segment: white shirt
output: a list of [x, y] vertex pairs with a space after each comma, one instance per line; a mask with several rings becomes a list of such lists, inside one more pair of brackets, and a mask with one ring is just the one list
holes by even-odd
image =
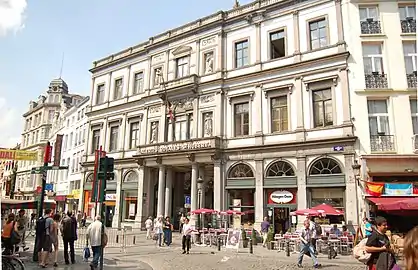
[[145, 226], [148, 230], [149, 229], [152, 227], [153, 221], [151, 219], [147, 219], [145, 222]]
[[193, 226], [190, 224], [184, 224], [183, 227], [183, 234], [184, 236], [191, 235], [191, 233], [193, 230]]
[[87, 239], [89, 239], [90, 243], [90, 244], [92, 247], [97, 246], [101, 246], [101, 234], [102, 224], [100, 221], [96, 220], [88, 226], [87, 231]]
[[161, 222], [157, 221], [154, 226], [155, 233], [163, 233], [163, 231], [162, 226], [163, 226]]

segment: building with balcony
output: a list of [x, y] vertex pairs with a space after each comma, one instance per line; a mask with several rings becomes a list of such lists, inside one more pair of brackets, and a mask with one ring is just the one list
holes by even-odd
[[[417, 90], [416, 11], [415, 1], [387, 2], [352, 1], [343, 6], [343, 15], [344, 25], [351, 25], [345, 29], [345, 39], [351, 55], [349, 59], [349, 74], [351, 109], [355, 130], [355, 134], [359, 139], [356, 147], [362, 168], [362, 179], [368, 181], [393, 183], [391, 182], [418, 184], [418, 141]], [[361, 200], [361, 214], [369, 215], [369, 200]], [[409, 196], [414, 196], [412, 187], [409, 192]], [[395, 199], [388, 196], [387, 200]], [[361, 188], [365, 182], [361, 182]]]
[[37, 101], [30, 101], [29, 110], [23, 114], [24, 120], [24, 129], [22, 133], [21, 150], [38, 151], [38, 161], [21, 161], [18, 168], [16, 186], [16, 199], [34, 199], [36, 187], [41, 186], [41, 175], [37, 174], [31, 174], [31, 168], [36, 167], [43, 166], [43, 155], [45, 146], [51, 135], [51, 130], [54, 120], [59, 118], [61, 110], [65, 110], [69, 107], [79, 102], [83, 97], [69, 93], [67, 84], [61, 79], [55, 79], [50, 82], [46, 95], [40, 95]]
[[84, 200], [84, 212], [94, 215], [90, 201], [93, 176], [94, 152], [101, 146], [108, 156], [115, 158], [115, 180], [107, 181], [106, 212], [112, 216], [113, 227], [125, 225], [141, 226], [146, 217], [159, 215], [172, 216], [176, 222], [179, 214], [189, 208], [193, 210], [203, 207], [219, 210], [237, 208], [246, 213], [240, 221], [259, 224], [270, 211], [278, 231], [288, 229], [290, 222], [289, 211], [327, 203], [344, 210], [348, 224], [357, 224], [355, 185], [352, 169], [355, 140], [350, 114], [347, 69], [348, 52], [343, 38], [342, 5], [340, 1], [305, 1], [261, 0], [226, 11], [216, 13], [155, 36], [144, 42], [95, 62], [92, 70], [91, 108], [88, 113], [89, 131], [85, 167]]
[[53, 121], [51, 133], [49, 140], [53, 148], [52, 157], [54, 166], [68, 166], [68, 170], [52, 170], [48, 172], [47, 182], [53, 184], [54, 190], [54, 199], [57, 203], [59, 209], [76, 212], [79, 208], [80, 187], [82, 180], [81, 164], [85, 149], [88, 129], [87, 126], [87, 118], [85, 114], [90, 101], [90, 97], [84, 97], [78, 102], [60, 111], [60, 115]]

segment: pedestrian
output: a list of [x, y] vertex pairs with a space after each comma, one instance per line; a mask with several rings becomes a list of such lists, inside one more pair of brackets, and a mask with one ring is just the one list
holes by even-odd
[[77, 214], [76, 218], [78, 225], [78, 227], [81, 227], [82, 223], [83, 216], [80, 210], [77, 212]]
[[168, 246], [170, 246], [172, 242], [172, 237], [173, 225], [172, 225], [169, 217], [167, 216], [165, 220], [163, 232], [164, 234], [164, 243]]
[[261, 231], [263, 239], [263, 247], [267, 246], [266, 245], [267, 238], [270, 226], [270, 224], [268, 220], [268, 217], [265, 217], [263, 222], [261, 224]]
[[[308, 222], [309, 220], [310, 228], [313, 232], [312, 238], [311, 240], [312, 246], [316, 255], [318, 254], [316, 247], [317, 238], [321, 236], [322, 234], [322, 227], [318, 224], [315, 221], [315, 217], [311, 216], [313, 217], [307, 217]], [[335, 259], [336, 255], [337, 255], [335, 251], [333, 256]]]
[[86, 227], [87, 215], [85, 212], [81, 221], [81, 227]]
[[149, 240], [147, 239], [152, 239], [152, 234], [151, 236], [153, 224], [153, 221], [151, 215], [145, 222], [145, 226], [147, 231], [146, 239]]
[[418, 226], [409, 231], [405, 237], [404, 246], [404, 251], [403, 251], [405, 259], [406, 270], [414, 270], [418, 269]]
[[61, 219], [61, 215], [59, 214], [55, 214], [53, 217], [53, 225], [52, 223], [53, 228], [50, 235], [52, 244], [54, 249], [54, 262], [53, 266], [55, 267], [59, 266], [57, 265], [58, 255], [58, 248], [59, 244], [58, 241], [59, 223]]
[[[393, 252], [390, 246], [390, 239], [386, 236], [387, 226], [387, 221], [384, 217], [378, 216], [375, 220], [376, 229], [373, 230], [372, 234], [368, 237], [365, 249], [366, 252], [371, 253], [371, 256], [367, 264], [369, 270], [386, 269], [392, 269], [392, 267], [395, 262], [392, 254]], [[381, 268], [377, 267], [377, 263], [378, 264], [382, 263], [386, 265]]]
[[103, 232], [104, 234], [104, 238], [102, 239], [102, 228], [104, 231], [104, 227], [102, 224], [101, 220], [101, 216], [96, 216], [95, 221], [88, 226], [86, 234], [86, 246], [88, 246], [90, 241], [91, 248], [93, 253], [93, 258], [91, 263], [90, 264], [90, 268], [93, 270], [98, 268], [98, 264], [101, 256], [102, 256], [102, 251], [101, 249], [105, 247], [107, 244], [107, 236], [105, 231]]
[[182, 229], [185, 223], [185, 220], [186, 218], [182, 212], [179, 222], [180, 220], [179, 229], [180, 234], [182, 234]]
[[70, 256], [72, 265], [73, 264], [75, 264], [75, 258], [74, 243], [77, 239], [77, 222], [71, 211], [68, 211], [67, 214], [61, 222], [61, 233], [63, 238], [64, 248], [64, 257], [65, 263], [66, 265], [70, 264], [70, 261], [68, 257], [68, 246], [70, 250]]
[[309, 220], [305, 220], [304, 223], [304, 227], [301, 232], [299, 237], [301, 241], [300, 246], [300, 252], [298, 257], [298, 261], [297, 265], [299, 268], [303, 268], [302, 263], [303, 257], [306, 252], [308, 252], [313, 261], [314, 265], [314, 268], [319, 268], [320, 264], [319, 264], [311, 241], [313, 238], [315, 229], [311, 229], [311, 225]]
[[15, 221], [15, 214], [12, 213], [8, 214], [7, 219], [3, 227], [3, 229], [1, 237], [2, 245], [4, 248], [3, 255], [11, 255], [13, 252], [13, 243], [12, 241], [13, 231], [17, 232], [18, 230], [18, 225]]
[[29, 249], [30, 248], [26, 247], [25, 238], [26, 231], [29, 223], [27, 216], [26, 218], [26, 213], [24, 209], [20, 209], [16, 217], [17, 229], [18, 227], [17, 233], [19, 236], [21, 240], [19, 244], [19, 245], [16, 246], [15, 251], [16, 252], [20, 251], [19, 250], [19, 246], [21, 246], [23, 249], [25, 251]]
[[37, 243], [35, 243], [36, 249], [38, 252], [39, 262], [39, 266], [46, 269], [47, 259], [49, 254], [52, 250], [52, 241], [50, 236], [53, 229], [53, 219], [49, 216], [51, 216], [52, 210], [47, 208], [44, 215], [37, 222], [36, 229], [36, 233]]
[[158, 217], [158, 218], [154, 225], [154, 232], [156, 236], [156, 244], [157, 242], [159, 247], [161, 247], [162, 243], [163, 231], [163, 222], [162, 217]]
[[366, 238], [370, 237], [373, 231], [371, 222], [370, 222], [368, 218], [364, 218], [363, 221], [364, 225], [364, 229]]
[[183, 253], [181, 254], [189, 254], [191, 243], [191, 232], [193, 231], [193, 227], [189, 224], [189, 219], [185, 217], [182, 232], [182, 247]]

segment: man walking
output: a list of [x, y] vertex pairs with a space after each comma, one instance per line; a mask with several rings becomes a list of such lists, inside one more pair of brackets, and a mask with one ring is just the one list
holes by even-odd
[[301, 232], [300, 237], [299, 237], [301, 241], [300, 246], [300, 252], [298, 258], [298, 262], [297, 266], [300, 268], [303, 268], [302, 263], [303, 257], [306, 252], [308, 252], [313, 261], [314, 265], [314, 268], [319, 268], [319, 264], [316, 257], [312, 243], [312, 240], [314, 236], [314, 229], [311, 228], [310, 221], [305, 219], [304, 223], [304, 227]]
[[52, 223], [53, 225], [53, 219], [49, 216], [51, 216], [51, 209], [45, 209], [45, 215], [38, 220], [36, 230], [36, 234], [37, 242], [35, 243], [39, 258], [39, 264], [42, 268], [46, 268], [46, 262], [48, 255], [52, 250], [52, 240], [50, 236], [53, 232], [52, 233], [53, 228]]
[[265, 247], [266, 243], [269, 230], [270, 226], [270, 224], [267, 217], [265, 217], [263, 222], [261, 224], [261, 231], [263, 239], [263, 247]]
[[63, 238], [64, 248], [64, 254], [65, 264], [70, 264], [70, 262], [68, 256], [68, 245], [70, 248], [70, 253], [71, 263], [75, 265], [75, 258], [74, 243], [77, 239], [77, 222], [75, 217], [73, 216], [71, 211], [68, 211], [67, 214], [61, 222], [61, 233]]
[[[27, 228], [29, 223], [28, 219], [25, 214], [25, 210], [23, 209], [20, 209], [16, 218], [17, 227], [18, 229], [17, 233], [19, 234], [21, 241], [19, 244], [23, 249], [25, 251], [29, 249], [30, 248], [26, 247], [25, 240], [25, 236]], [[15, 251], [18, 252], [19, 248], [17, 245]]]
[[88, 226], [86, 236], [87, 243], [86, 243], [88, 246], [89, 240], [92, 250], [93, 254], [93, 258], [91, 263], [90, 266], [91, 270], [97, 269], [98, 267], [99, 260], [102, 255], [102, 251], [101, 249], [105, 247], [107, 243], [107, 236], [104, 231], [104, 239], [102, 239], [102, 228], [105, 229], [102, 225], [101, 218], [100, 216], [96, 216], [95, 221]]

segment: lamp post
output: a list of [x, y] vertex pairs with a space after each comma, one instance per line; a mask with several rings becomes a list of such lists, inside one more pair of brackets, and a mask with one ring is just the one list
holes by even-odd
[[[358, 190], [359, 182], [361, 178], [360, 172], [361, 166], [358, 162], [359, 161], [355, 160], [353, 165], [352, 166], [354, 176], [355, 180], [356, 207], [357, 209], [357, 233], [355, 234], [359, 235], [358, 234], [360, 227], [360, 214], [359, 203]], [[357, 237], [356, 235], [356, 239], [358, 239], [358, 235]], [[355, 242], [354, 244], [356, 244]]]
[[[204, 182], [200, 175], [197, 180], [198, 196], [198, 209], [204, 208], [202, 206], [202, 198], [203, 182]], [[198, 227], [200, 230], [201, 226], [201, 216], [202, 214], [199, 215]]]

